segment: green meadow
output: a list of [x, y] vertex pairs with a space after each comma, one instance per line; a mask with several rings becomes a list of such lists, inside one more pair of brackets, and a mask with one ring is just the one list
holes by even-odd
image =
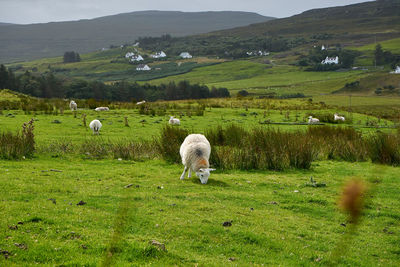
[[[95, 159], [82, 149], [84, 143], [97, 142], [149, 141], [157, 139], [171, 114], [181, 119], [181, 125], [175, 127], [194, 132], [206, 133], [208, 129], [236, 124], [246, 129], [275, 127], [281, 131], [307, 130], [308, 125], [262, 124], [266, 121], [286, 124], [305, 122], [307, 114], [331, 114], [337, 112], [353, 119], [352, 123], [343, 125], [357, 128], [364, 136], [381, 131], [395, 132], [390, 129], [366, 128], [367, 121], [379, 121], [377, 117], [356, 113], [349, 114], [344, 110], [302, 100], [221, 99], [217, 100], [165, 102], [149, 103], [149, 108], [161, 109], [168, 107], [163, 115], [140, 114], [139, 109], [116, 109], [117, 104], [107, 113], [81, 108], [76, 115], [67, 110], [62, 114], [44, 114], [38, 111], [29, 113], [18, 110], [3, 110], [0, 120], [1, 132], [17, 132], [24, 122], [34, 117], [36, 151], [33, 157], [16, 160], [0, 160], [1, 203], [0, 266], [38, 265], [49, 266], [228, 266], [253, 266], [272, 265], [295, 266], [333, 265], [344, 266], [396, 266], [400, 264], [398, 239], [399, 201], [396, 189], [399, 185], [398, 168], [369, 162], [349, 162], [334, 160], [315, 160], [309, 170], [289, 169], [284, 171], [238, 170], [218, 170], [211, 175], [208, 184], [202, 185], [196, 177], [179, 180], [183, 165], [168, 162], [162, 158], [130, 160], [107, 157]], [[355, 178], [362, 180], [369, 188], [360, 223], [355, 225], [337, 206], [344, 183]], [[98, 137], [83, 125], [82, 114], [86, 114], [87, 126], [92, 119], [101, 119], [103, 126]], [[201, 105], [205, 105], [203, 116], [196, 116], [194, 110]], [[381, 119], [379, 125], [393, 127], [396, 122]], [[125, 116], [129, 125], [125, 126]]]
[[[278, 95], [294, 93], [303, 93], [307, 95], [316, 95], [330, 93], [343, 87], [345, 84], [369, 75], [368, 71], [326, 72], [307, 72], [298, 67], [287, 65], [275, 65], [259, 63], [247, 60], [245, 61], [233, 61], [195, 69], [188, 73], [159, 79], [155, 79], [149, 82], [151, 84], [160, 84], [178, 80], [186, 80], [192, 83], [203, 83], [210, 87], [226, 87], [234, 94], [243, 89], [256, 95], [263, 95], [269, 93], [275, 93]], [[206, 81], [203, 77], [207, 77]]]
[[[292, 55], [279, 59], [279, 53], [268, 57], [227, 61], [214, 58], [170, 59], [166, 61], [148, 62], [153, 69], [150, 73], [139, 73], [124, 58], [125, 50], [118, 48], [80, 56], [83, 62], [64, 64], [61, 57], [11, 64], [17, 74], [31, 70], [36, 76], [50, 71], [67, 79], [79, 78], [110, 83], [122, 80], [159, 84], [185, 80], [213, 87], [228, 87], [231, 98], [150, 102], [138, 107], [135, 102], [109, 103], [110, 111], [98, 112], [88, 108], [95, 100], [77, 99], [78, 111], [74, 113], [67, 108], [69, 100], [53, 99], [40, 100], [11, 93], [8, 89], [0, 92], [0, 105], [21, 108], [0, 110], [0, 149], [13, 148], [12, 140], [23, 140], [22, 124], [33, 119], [35, 148], [33, 156], [16, 155], [13, 159], [0, 159], [0, 266], [317, 266], [400, 266], [400, 200], [398, 196], [400, 151], [400, 99], [397, 95], [398, 78], [378, 69], [319, 72], [309, 72], [295, 65], [287, 65], [297, 58]], [[222, 143], [228, 134], [267, 132], [292, 138], [303, 153], [299, 157], [309, 157], [310, 168], [296, 167], [296, 151], [290, 151], [290, 145], [264, 152], [272, 158], [285, 155], [279, 151], [294, 155], [294, 163], [280, 171], [258, 168], [220, 168], [211, 174], [209, 181], [205, 186], [194, 176], [180, 181], [183, 165], [170, 162], [160, 151], [160, 139], [167, 145], [176, 145], [178, 139], [162, 140], [170, 115], [179, 118], [182, 124], [169, 129], [175, 134], [190, 133], [214, 134], [214, 138]], [[361, 180], [366, 187], [359, 221], [342, 211], [339, 206], [344, 184], [353, 179]], [[257, 159], [255, 150], [219, 144], [212, 147], [210, 167], [246, 155]], [[302, 138], [326, 125], [332, 134], [326, 141], [322, 132], [319, 140], [329, 148], [308, 149], [313, 143]], [[355, 63], [369, 65], [374, 45], [355, 48], [364, 53]], [[87, 125], [98, 118], [103, 124], [99, 135], [94, 135]], [[399, 38], [381, 43], [383, 48], [397, 52]], [[306, 97], [293, 99], [276, 99], [262, 98], [273, 93], [280, 97], [301, 93]], [[346, 116], [346, 122], [338, 124], [332, 122], [334, 112]], [[307, 125], [307, 119], [311, 115], [322, 120], [320, 125]], [[377, 153], [370, 155], [373, 149], [364, 147], [371, 140], [376, 140]], [[374, 89], [394, 85], [378, 97]], [[346, 88], [346, 83], [359, 82], [361, 88]], [[255, 139], [252, 149], [267, 142]], [[249, 97], [236, 96], [243, 89], [249, 92]], [[222, 135], [225, 128], [233, 131]], [[180, 157], [176, 148], [173, 157]]]

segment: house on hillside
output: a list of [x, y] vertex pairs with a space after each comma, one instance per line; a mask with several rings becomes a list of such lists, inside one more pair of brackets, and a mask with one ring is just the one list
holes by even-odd
[[339, 58], [338, 56], [334, 57], [328, 57], [328, 56], [323, 60], [322, 60], [321, 64], [339, 64]]
[[136, 69], [138, 71], [148, 71], [152, 69], [146, 64], [147, 65], [143, 64], [141, 64], [137, 66]]
[[192, 54], [191, 56], [188, 52], [183, 52], [179, 55], [181, 58], [188, 59], [192, 58]]
[[326, 50], [325, 46], [323, 44], [321, 47], [321, 50]]
[[135, 55], [133, 52], [127, 52], [125, 56], [125, 58], [129, 58]]
[[140, 55], [135, 55], [137, 56], [132, 56], [130, 61], [132, 62], [136, 62], [143, 61], [144, 60], [142, 56]]
[[155, 52], [157, 53], [150, 55], [150, 57], [155, 58], [162, 58], [166, 57], [166, 54], [162, 51], [158, 52]]
[[260, 51], [249, 51], [245, 53], [249, 56], [267, 56], [271, 53], [268, 52], [259, 50]]

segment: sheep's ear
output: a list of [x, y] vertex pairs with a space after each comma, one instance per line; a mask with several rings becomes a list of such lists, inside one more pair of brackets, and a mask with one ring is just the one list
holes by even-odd
[[208, 168], [208, 171], [215, 171], [217, 169], [212, 168]]

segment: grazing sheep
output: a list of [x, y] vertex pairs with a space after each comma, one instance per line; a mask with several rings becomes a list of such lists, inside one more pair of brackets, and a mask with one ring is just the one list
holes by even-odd
[[95, 108], [95, 111], [109, 111], [109, 108], [107, 107], [99, 107]]
[[77, 105], [75, 101], [71, 100], [69, 105], [71, 110], [72, 111], [76, 111], [77, 109]]
[[89, 127], [93, 130], [93, 134], [97, 134], [98, 135], [100, 130], [102, 126], [101, 122], [100, 121], [96, 119], [96, 120], [91, 121], [89, 125]]
[[172, 115], [171, 117], [170, 115], [169, 124], [174, 125], [180, 125], [180, 120], [176, 118], [175, 119]]
[[137, 102], [136, 105], [141, 105], [147, 102], [144, 100], [143, 101]]
[[182, 159], [182, 163], [184, 166], [184, 170], [180, 178], [183, 181], [186, 172], [188, 169], [188, 178], [191, 178], [191, 172], [194, 171], [196, 175], [200, 180], [202, 184], [206, 184], [210, 175], [210, 171], [216, 170], [209, 168], [209, 157], [211, 152], [211, 148], [210, 144], [204, 135], [198, 134], [189, 134], [185, 139], [180, 148], [180, 154]]
[[320, 122], [319, 119], [315, 118], [314, 118], [311, 116], [308, 117], [309, 121], [308, 119], [308, 124], [316, 124]]
[[339, 116], [336, 112], [334, 115], [334, 120], [337, 121], [338, 120], [345, 121], [345, 117], [343, 116]]

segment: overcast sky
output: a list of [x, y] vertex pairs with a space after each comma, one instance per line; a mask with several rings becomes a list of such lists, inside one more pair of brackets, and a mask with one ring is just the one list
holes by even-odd
[[246, 11], [255, 12], [262, 15], [282, 18], [297, 14], [310, 9], [351, 4], [354, 3], [366, 2], [366, 0], [259, 0], [0, 0], [0, 22], [18, 23], [23, 24], [84, 19], [88, 19], [102, 16], [135, 11], [150, 10], [202, 11], [224, 11], [228, 10], [237, 11]]

